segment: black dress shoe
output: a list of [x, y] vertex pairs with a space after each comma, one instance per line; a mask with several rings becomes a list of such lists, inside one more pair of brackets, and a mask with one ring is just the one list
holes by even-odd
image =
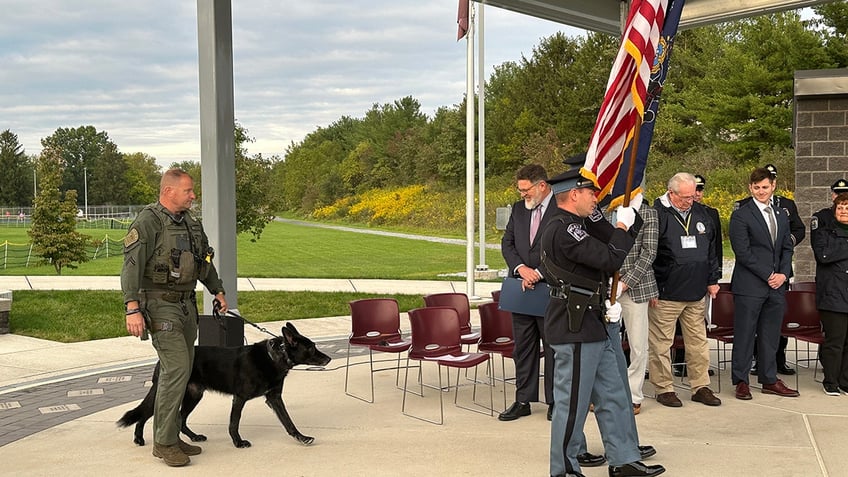
[[652, 446], [647, 445], [643, 446], [638, 446], [638, 447], [640, 454], [640, 458], [642, 459], [646, 459], [651, 457], [655, 455], [656, 451], [654, 447]]
[[793, 375], [797, 372], [794, 369], [790, 368], [785, 364], [782, 364], [777, 366], [777, 373], [781, 374], [782, 375]]
[[629, 477], [652, 476], [660, 475], [665, 472], [665, 468], [660, 465], [653, 465], [649, 466], [638, 461], [621, 466], [609, 466], [609, 477]]
[[547, 416], [546, 416], [548, 421], [552, 421], [552, 417], [553, 413], [554, 405], [555, 404], [552, 403], [548, 404]]
[[587, 452], [577, 456], [577, 460], [581, 467], [597, 467], [603, 465], [606, 461], [605, 456], [601, 455], [595, 455]]
[[531, 408], [529, 403], [525, 403], [515, 402], [509, 409], [499, 415], [498, 418], [501, 421], [510, 421], [515, 420], [521, 417], [527, 416], [531, 414]]

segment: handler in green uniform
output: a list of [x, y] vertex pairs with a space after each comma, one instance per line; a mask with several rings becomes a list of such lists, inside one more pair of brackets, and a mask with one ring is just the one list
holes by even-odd
[[182, 169], [170, 169], [164, 173], [160, 183], [159, 202], [142, 208], [124, 240], [124, 262], [121, 275], [121, 283], [126, 309], [126, 323], [129, 334], [145, 339], [148, 329], [160, 361], [160, 371], [154, 411], [154, 442], [153, 455], [163, 459], [168, 466], [183, 466], [190, 462], [189, 456], [201, 453], [201, 447], [187, 444], [179, 438], [181, 423], [179, 410], [192, 369], [198, 317], [195, 290], [197, 280], [201, 281], [220, 303], [220, 311], [226, 314], [227, 308], [222, 282], [212, 262], [214, 251], [209, 245], [201, 224], [188, 213], [195, 197], [192, 178]]

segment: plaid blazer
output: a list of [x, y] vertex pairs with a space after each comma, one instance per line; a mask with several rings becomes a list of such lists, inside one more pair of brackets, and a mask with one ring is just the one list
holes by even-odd
[[659, 232], [658, 233], [659, 222], [656, 210], [643, 201], [638, 211], [643, 220], [643, 224], [632, 248], [626, 257], [620, 271], [621, 281], [628, 286], [628, 291], [632, 300], [637, 303], [643, 303], [659, 295], [653, 268], [653, 263], [656, 256]]

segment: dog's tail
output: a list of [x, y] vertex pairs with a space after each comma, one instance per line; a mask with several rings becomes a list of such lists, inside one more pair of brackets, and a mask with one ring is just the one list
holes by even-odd
[[128, 411], [123, 415], [121, 419], [116, 422], [117, 425], [122, 428], [128, 427], [135, 424], [141, 420], [143, 416], [143, 412], [141, 410], [141, 405], [129, 411]]

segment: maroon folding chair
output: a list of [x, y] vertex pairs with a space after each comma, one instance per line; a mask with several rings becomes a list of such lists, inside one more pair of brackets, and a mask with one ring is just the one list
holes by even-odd
[[468, 298], [465, 293], [439, 293], [426, 295], [423, 298], [426, 307], [441, 306], [453, 307], [457, 312], [460, 321], [461, 341], [462, 345], [468, 345], [468, 350], [470, 350], [470, 345], [477, 343], [480, 337], [480, 333], [472, 330], [470, 315], [470, 306]]
[[[407, 416], [439, 425], [443, 424], [444, 418], [443, 394], [451, 388], [449, 371], [447, 375], [447, 386], [442, 385], [442, 367], [457, 369], [454, 403], [457, 407], [479, 413], [493, 415], [493, 386], [489, 382], [490, 400], [488, 410], [459, 405], [459, 369], [475, 368], [475, 378], [473, 382], [475, 396], [478, 382], [476, 378], [478, 366], [485, 363], [488, 367], [491, 362], [489, 354], [483, 353], [469, 353], [461, 351], [460, 332], [460, 322], [456, 310], [451, 307], [425, 307], [409, 311], [409, 315], [412, 331], [412, 345], [407, 356], [407, 368], [405, 374], [402, 413]], [[409, 360], [417, 360], [422, 365], [419, 369], [419, 384], [422, 397], [425, 385], [422, 374], [424, 362], [432, 362], [437, 364], [438, 380], [438, 387], [428, 386], [438, 390], [440, 405], [440, 417], [438, 421], [414, 415], [406, 411], [406, 399], [408, 388]], [[472, 403], [478, 407], [482, 406], [472, 398]]]
[[715, 297], [711, 301], [711, 307], [710, 320], [707, 324], [707, 338], [715, 340], [717, 343], [716, 351], [717, 361], [716, 368], [717, 372], [718, 392], [721, 393], [721, 370], [730, 360], [726, 358], [727, 346], [733, 344], [734, 324], [734, 308], [733, 295], [730, 291], [720, 290]]
[[[401, 354], [408, 351], [411, 346], [411, 339], [403, 338], [400, 331], [400, 319], [398, 303], [395, 299], [385, 298], [359, 299], [350, 302], [352, 330], [348, 340], [348, 347], [345, 371], [345, 394], [369, 403], [374, 403], [374, 373], [387, 370], [396, 369], [396, 385], [399, 389], [399, 371], [401, 367]], [[351, 346], [367, 347], [369, 355], [370, 380], [371, 392], [368, 400], [349, 391], [350, 352]], [[374, 360], [374, 352], [383, 353], [393, 353], [397, 355], [397, 361], [396, 366], [375, 369], [374, 364], [393, 360]]]
[[[796, 390], [798, 386], [798, 369], [800, 361], [815, 361], [814, 370], [814, 380], [816, 380], [818, 365], [818, 355], [814, 358], [810, 358], [811, 352], [810, 343], [817, 344], [819, 351], [824, 342], [824, 336], [816, 303], [816, 291], [795, 290], [791, 289], [785, 293], [786, 304], [781, 331], [782, 335], [793, 339], [795, 343], [795, 366]], [[798, 345], [799, 340], [806, 343], [806, 359], [799, 358]]]
[[[478, 351], [490, 354], [497, 354], [501, 355], [502, 370], [501, 381], [503, 382], [504, 404], [504, 410], [507, 406], [506, 387], [507, 381], [505, 363], [505, 358], [513, 358], [514, 342], [511, 313], [498, 308], [497, 302], [483, 304], [479, 306], [481, 337], [477, 347]], [[493, 363], [491, 380], [497, 380]]]

